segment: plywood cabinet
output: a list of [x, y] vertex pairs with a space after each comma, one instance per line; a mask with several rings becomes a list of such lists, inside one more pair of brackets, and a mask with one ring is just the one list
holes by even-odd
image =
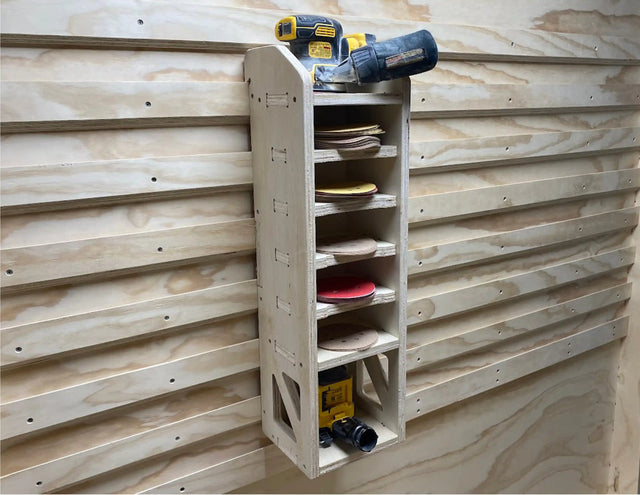
[[[404, 438], [405, 357], [406, 337], [406, 284], [408, 157], [408, 129], [410, 84], [408, 79], [356, 88], [354, 92], [336, 93], [313, 92], [311, 76], [284, 46], [267, 46], [248, 51], [245, 62], [245, 76], [249, 83], [254, 180], [254, 209], [256, 219], [262, 402], [262, 423], [264, 432], [311, 479], [364, 455], [370, 455]], [[374, 428], [379, 438], [373, 453], [367, 454], [336, 440], [328, 449], [318, 446], [318, 373], [345, 364], [354, 380], [355, 416]], [[362, 123], [377, 123], [385, 130], [380, 148], [356, 151], [314, 149], [315, 126], [342, 126]], [[378, 330], [377, 342], [366, 350], [338, 352], [317, 348], [318, 329], [327, 323], [359, 321]], [[358, 275], [376, 283], [373, 298], [337, 304], [318, 302], [315, 289], [318, 279], [344, 274]], [[346, 258], [316, 251], [317, 240], [337, 235], [373, 238], [377, 245], [374, 253]], [[358, 180], [374, 183], [379, 190], [372, 196], [336, 201], [316, 201], [315, 184]]]

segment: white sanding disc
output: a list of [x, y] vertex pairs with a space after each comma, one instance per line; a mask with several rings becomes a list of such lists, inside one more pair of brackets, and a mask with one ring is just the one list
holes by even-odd
[[318, 329], [318, 346], [325, 349], [335, 351], [358, 351], [367, 349], [376, 343], [378, 339], [378, 332], [373, 328], [359, 324], [345, 323], [334, 323]]
[[373, 254], [377, 249], [377, 242], [373, 239], [364, 237], [362, 238], [349, 238], [344, 237], [340, 238], [330, 238], [322, 240], [318, 240], [318, 244], [316, 248], [317, 252], [332, 254], [336, 256], [342, 256], [346, 257], [351, 256], [364, 256]]

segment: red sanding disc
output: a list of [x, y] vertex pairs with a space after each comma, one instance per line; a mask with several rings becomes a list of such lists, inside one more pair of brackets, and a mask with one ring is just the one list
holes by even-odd
[[353, 276], [336, 276], [319, 279], [317, 283], [317, 300], [320, 302], [334, 303], [354, 301], [368, 298], [373, 296], [375, 292], [375, 283], [361, 277]]

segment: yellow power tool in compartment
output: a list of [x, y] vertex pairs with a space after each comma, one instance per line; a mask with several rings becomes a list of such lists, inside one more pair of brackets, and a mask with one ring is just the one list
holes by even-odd
[[369, 452], [376, 446], [378, 437], [373, 429], [361, 421], [354, 417], [353, 390], [353, 381], [345, 365], [319, 373], [318, 401], [319, 405], [319, 439], [321, 447], [329, 447], [335, 438], [341, 439], [363, 451]]
[[341, 24], [333, 19], [316, 15], [296, 15], [283, 18], [275, 25], [275, 35], [278, 40], [289, 42], [291, 51], [311, 74], [315, 90], [343, 91], [342, 85], [336, 86], [330, 83], [316, 81], [315, 74], [318, 67], [332, 68], [338, 65], [348, 57], [351, 51], [374, 41], [376, 36], [363, 33], [344, 35]]

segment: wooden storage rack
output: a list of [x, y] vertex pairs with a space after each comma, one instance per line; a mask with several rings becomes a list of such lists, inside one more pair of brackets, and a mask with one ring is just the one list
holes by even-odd
[[[254, 181], [254, 207], [257, 229], [257, 247], [262, 413], [263, 431], [310, 479], [364, 455], [371, 455], [404, 438], [406, 307], [406, 281], [408, 166], [408, 130], [410, 83], [408, 79], [358, 88], [358, 92], [336, 93], [313, 92], [311, 77], [298, 60], [283, 46], [268, 46], [249, 50], [245, 60], [245, 76], [249, 83]], [[365, 454], [338, 441], [328, 448], [318, 447], [318, 372], [346, 363], [354, 379], [355, 416], [373, 427], [379, 436], [378, 445], [371, 454]], [[379, 151], [314, 150], [314, 126], [379, 122], [385, 131]], [[318, 323], [342, 319], [359, 320], [379, 328], [379, 339], [373, 347], [360, 352], [334, 352], [317, 348]], [[328, 274], [349, 273], [369, 276], [377, 285], [374, 299], [340, 305], [316, 302], [316, 277], [319, 272]], [[343, 260], [316, 252], [316, 236], [339, 233], [362, 234], [377, 239], [378, 251], [365, 259]], [[377, 184], [379, 191], [374, 197], [337, 203], [315, 202], [315, 180], [365, 180]]]

